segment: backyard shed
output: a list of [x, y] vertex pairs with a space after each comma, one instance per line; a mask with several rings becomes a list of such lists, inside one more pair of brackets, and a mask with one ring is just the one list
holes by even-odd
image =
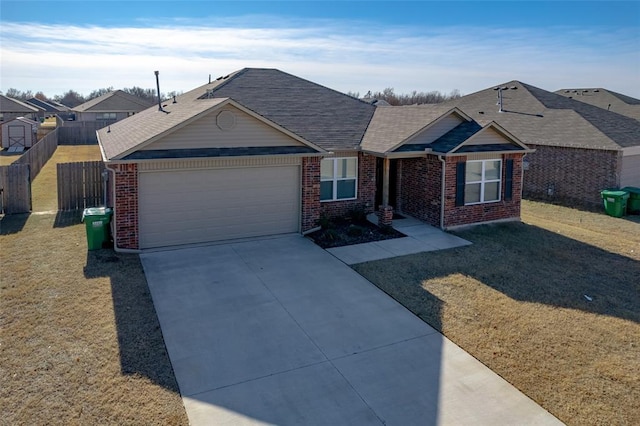
[[10, 149], [14, 147], [18, 147], [27, 148], [33, 146], [37, 140], [37, 132], [39, 123], [30, 119], [22, 117], [19, 117], [7, 122], [2, 125], [2, 147], [6, 149]]

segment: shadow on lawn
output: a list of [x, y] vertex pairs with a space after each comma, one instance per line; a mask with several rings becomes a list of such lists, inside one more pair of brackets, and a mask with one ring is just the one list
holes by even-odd
[[[422, 288], [423, 281], [459, 274], [471, 277], [515, 300], [580, 310], [597, 314], [615, 317], [640, 323], [640, 284], [637, 279], [640, 275], [640, 264], [637, 260], [604, 250], [534, 226], [518, 223], [478, 226], [456, 234], [474, 243], [470, 246], [357, 265], [355, 269], [374, 282], [389, 294], [437, 329], [442, 330], [440, 311], [442, 301]], [[395, 268], [393, 276], [382, 275], [388, 268]]]
[[21, 232], [24, 227], [30, 216], [30, 213], [26, 213], [20, 214], [5, 215], [0, 218], [0, 235], [9, 235]]
[[118, 339], [122, 375], [140, 375], [169, 390], [180, 393], [166, 349], [157, 316], [138, 255], [116, 253], [110, 249], [88, 251], [84, 274], [86, 278], [110, 277]]
[[81, 223], [82, 217], [82, 210], [74, 210], [70, 211], [57, 211], [55, 219], [53, 226], [55, 228], [62, 228], [76, 225]]

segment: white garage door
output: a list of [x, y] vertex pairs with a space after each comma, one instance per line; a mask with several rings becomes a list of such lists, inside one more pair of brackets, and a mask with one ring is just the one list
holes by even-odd
[[140, 248], [148, 248], [223, 240], [295, 232], [299, 230], [300, 199], [299, 166], [276, 166], [221, 169], [188, 170], [153, 172], [140, 172], [139, 177], [139, 218]]

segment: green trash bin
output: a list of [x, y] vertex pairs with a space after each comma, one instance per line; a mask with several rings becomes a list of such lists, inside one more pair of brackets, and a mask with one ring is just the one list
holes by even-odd
[[627, 202], [627, 214], [640, 214], [640, 188], [634, 187], [626, 187], [621, 190], [629, 193], [629, 198]]
[[603, 200], [606, 213], [613, 217], [621, 217], [625, 214], [627, 206], [627, 201], [629, 197], [629, 193], [625, 191], [619, 190], [601, 190], [601, 196]]
[[86, 227], [88, 250], [94, 250], [101, 249], [103, 245], [109, 238], [109, 225], [113, 209], [104, 207], [96, 207], [84, 209], [82, 217], [82, 222], [84, 222]]

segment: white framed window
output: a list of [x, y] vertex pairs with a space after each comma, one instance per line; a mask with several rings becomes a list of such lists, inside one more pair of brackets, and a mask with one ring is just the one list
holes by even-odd
[[328, 158], [321, 161], [320, 201], [352, 200], [357, 198], [357, 167], [358, 169], [357, 157], [348, 157], [346, 158]]
[[489, 160], [474, 160], [466, 162], [465, 175], [465, 184], [464, 201], [465, 205], [494, 202], [500, 201], [502, 168], [502, 160], [498, 159], [493, 159]]
[[115, 120], [116, 118], [116, 113], [114, 112], [106, 112], [104, 113], [97, 113], [96, 115], [96, 119], [99, 120]]

